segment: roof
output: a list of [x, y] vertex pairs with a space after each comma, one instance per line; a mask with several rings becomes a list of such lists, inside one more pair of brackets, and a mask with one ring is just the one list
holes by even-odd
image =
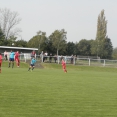
[[6, 48], [10, 49], [14, 49], [27, 50], [38, 50], [38, 48], [27, 48], [21, 47], [17, 47], [5, 46], [0, 46], [0, 48], [2, 48], [6, 49]]

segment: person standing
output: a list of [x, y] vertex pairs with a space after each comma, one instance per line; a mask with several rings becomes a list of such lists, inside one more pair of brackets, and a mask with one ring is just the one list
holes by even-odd
[[0, 52], [0, 72], [1, 74], [1, 70], [2, 62], [2, 56]]
[[45, 58], [44, 61], [46, 60], [47, 62], [47, 58], [48, 54], [47, 51], [43, 54], [45, 55], [44, 58]]
[[9, 56], [9, 66], [8, 67], [10, 68], [12, 62], [12, 69], [14, 66], [14, 60], [15, 54], [11, 49], [11, 52]]
[[19, 55], [20, 56], [19, 51], [18, 50], [15, 54], [15, 59], [17, 67], [19, 67], [20, 63]]
[[36, 52], [33, 50], [31, 53], [31, 58], [35, 57], [36, 59]]
[[52, 54], [50, 54], [49, 59], [50, 64], [52, 60]]
[[37, 60], [33, 57], [30, 64], [28, 71], [30, 71], [31, 67], [33, 71], [34, 70], [36, 61]]
[[64, 72], [67, 73], [66, 66], [66, 64], [63, 58], [61, 62], [62, 63], [62, 67]]
[[5, 62], [7, 59], [8, 54], [6, 50], [5, 50], [4, 54]]
[[57, 55], [54, 56], [55, 64], [57, 60]]
[[71, 56], [71, 64], [73, 64], [73, 58], [74, 58], [72, 54]]

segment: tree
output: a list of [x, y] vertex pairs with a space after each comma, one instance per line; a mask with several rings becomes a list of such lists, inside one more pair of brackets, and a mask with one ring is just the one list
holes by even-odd
[[67, 31], [66, 33], [64, 29], [60, 30], [55, 30], [49, 37], [50, 41], [51, 39], [52, 45], [56, 50], [57, 54], [58, 57], [58, 54], [59, 50], [62, 50], [62, 52], [65, 52], [66, 48], [66, 37]]
[[96, 41], [97, 40], [92, 40], [91, 47], [91, 55], [99, 57], [98, 56], [98, 49], [100, 48], [97, 47], [98, 45]]
[[45, 51], [47, 51], [47, 48], [48, 40], [46, 36], [46, 32], [38, 31], [37, 34], [38, 35], [36, 35], [29, 40], [27, 44], [28, 47], [32, 47], [35, 48], [33, 47], [38, 48], [38, 53], [39, 55], [42, 50]]
[[111, 39], [107, 37], [106, 38], [104, 41], [104, 48], [103, 57], [109, 59], [113, 58], [112, 57], [113, 47], [111, 41]]
[[15, 46], [20, 47], [27, 47], [27, 41], [26, 41], [22, 39], [20, 40], [19, 40], [15, 42]]
[[83, 39], [78, 43], [78, 50], [80, 53], [80, 55], [89, 56], [91, 55], [91, 42], [93, 41], [89, 40]]
[[[113, 49], [111, 41], [107, 36], [107, 21], [104, 14], [104, 10], [102, 10], [98, 17], [97, 26], [97, 30], [96, 39], [92, 48], [93, 52], [92, 50], [92, 54], [94, 54], [101, 57], [102, 58], [109, 58], [111, 54], [112, 53], [109, 54], [110, 51], [111, 53], [112, 49]], [[109, 49], [106, 48], [109, 47]]]
[[80, 54], [78, 47], [78, 42], [76, 42], [75, 45], [74, 51], [74, 55], [76, 55], [76, 56]]
[[4, 8], [6, 9], [0, 9], [0, 28], [1, 28], [3, 33], [5, 36], [6, 41], [8, 38], [9, 40], [9, 37], [13, 36], [17, 36], [21, 31], [21, 29], [17, 28], [14, 29], [15, 26], [20, 23], [21, 19], [18, 17], [18, 13], [16, 12], [12, 12], [8, 9]]
[[38, 41], [37, 36], [38, 35], [34, 36], [27, 42], [27, 46], [31, 48], [37, 48], [38, 46]]
[[48, 54], [54, 54], [52, 55], [56, 54], [56, 50], [53, 46], [52, 43], [52, 39], [51, 41], [48, 37], [48, 42], [47, 46]]
[[42, 53], [41, 52], [43, 49], [44, 51], [47, 46], [48, 41], [46, 36], [46, 32], [38, 31], [37, 33], [38, 47], [38, 53]]
[[116, 60], [117, 60], [117, 47], [113, 49], [112, 58]]
[[0, 44], [1, 46], [4, 45], [4, 41], [5, 37], [0, 27]]
[[67, 44], [66, 51], [66, 55], [70, 55], [71, 57], [72, 53], [74, 56], [75, 52], [74, 54], [75, 48], [75, 44], [72, 42], [68, 42]]

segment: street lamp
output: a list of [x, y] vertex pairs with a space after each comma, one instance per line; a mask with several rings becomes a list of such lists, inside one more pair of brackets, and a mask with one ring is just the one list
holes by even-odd
[[39, 45], [38, 46], [38, 53], [39, 55], [40, 48], [40, 44], [41, 38], [39, 41], [39, 36], [42, 36], [40, 34], [43, 32], [39, 31], [37, 32]]
[[40, 51], [40, 45], [42, 40], [42, 36], [43, 36], [47, 33], [40, 31], [39, 32], [38, 30], [37, 35], [40, 36], [40, 40], [38, 36], [39, 45], [38, 48], [38, 54]]

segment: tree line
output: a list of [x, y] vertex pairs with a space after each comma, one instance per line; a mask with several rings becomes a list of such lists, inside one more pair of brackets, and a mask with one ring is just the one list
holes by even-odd
[[67, 42], [67, 31], [65, 31], [65, 29], [56, 30], [51, 33], [47, 38], [46, 33], [47, 32], [41, 31], [39, 31], [28, 41], [21, 39], [22, 40], [17, 40], [17, 38], [19, 34], [21, 31], [21, 29], [16, 28], [18, 29], [13, 28], [22, 20], [18, 17], [18, 13], [16, 12], [12, 12], [8, 9], [4, 9], [0, 10], [0, 46], [10, 46], [23, 47], [27, 47], [38, 48], [38, 50], [37, 54], [40, 54], [42, 50], [43, 51], [47, 51], [50, 54], [56, 55], [54, 54], [61, 55], [67, 55], [69, 56], [74, 55], [91, 56], [95, 56], [106, 59], [117, 59], [117, 51], [116, 47], [114, 50], [113, 48], [111, 40], [107, 35], [107, 21], [105, 17], [104, 10], [102, 10], [98, 16], [97, 23], [97, 28], [96, 37], [97, 38], [88, 40], [86, 39], [82, 39], [78, 42]]

